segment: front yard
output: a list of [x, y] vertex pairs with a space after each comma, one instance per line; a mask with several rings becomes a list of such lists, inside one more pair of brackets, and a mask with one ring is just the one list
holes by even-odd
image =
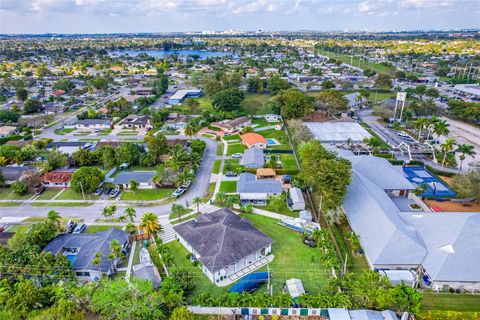
[[[71, 189], [66, 189], [54, 199], [57, 200], [82, 200], [84, 199], [82, 193], [78, 193]], [[87, 193], [85, 193], [85, 199], [87, 200], [94, 201], [99, 199], [100, 197], [93, 194]]]
[[222, 181], [220, 185], [220, 192], [229, 193], [235, 193], [236, 191], [236, 187], [237, 181]]
[[228, 145], [227, 154], [228, 155], [230, 156], [236, 153], [240, 153], [243, 154], [244, 150], [247, 149], [243, 144], [239, 143], [233, 143], [235, 144], [230, 144]]
[[102, 225], [89, 225], [91, 226], [87, 226], [87, 228], [85, 232], [86, 233], [90, 234], [95, 233], [113, 228], [122, 229], [122, 226]]
[[239, 173], [243, 172], [245, 168], [244, 166], [239, 164], [239, 159], [226, 159], [224, 165], [224, 173], [231, 171], [238, 173]]
[[142, 201], [157, 200], [163, 199], [169, 197], [173, 193], [175, 189], [171, 188], [160, 188], [156, 189], [148, 189], [132, 191], [123, 191], [121, 195], [120, 200], [138, 200]]
[[13, 191], [11, 188], [0, 188], [0, 200], [26, 200], [30, 199], [34, 195], [30, 193], [27, 193], [23, 195], [19, 195], [14, 192]]

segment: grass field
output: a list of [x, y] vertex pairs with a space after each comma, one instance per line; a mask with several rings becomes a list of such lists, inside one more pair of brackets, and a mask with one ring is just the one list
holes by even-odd
[[21, 202], [0, 202], [0, 207], [10, 207], [17, 206], [21, 205]]
[[215, 159], [213, 168], [212, 173], [218, 174], [219, 172], [220, 167], [221, 163], [221, 160], [216, 160]]
[[[82, 200], [84, 199], [82, 193], [78, 193], [71, 189], [66, 189], [54, 200]], [[85, 193], [85, 199], [87, 200], [94, 201], [99, 199], [101, 197], [97, 196], [93, 195], [94, 194]]]
[[117, 136], [134, 136], [138, 135], [138, 132], [136, 131], [122, 131], [118, 133], [117, 132]]
[[94, 202], [69, 202], [65, 201], [67, 202], [41, 202], [43, 203], [37, 202], [32, 202], [30, 205], [33, 207], [85, 207], [90, 206], [94, 204]]
[[320, 248], [310, 248], [302, 243], [302, 235], [278, 224], [277, 220], [254, 214], [244, 216], [253, 222], [254, 227], [265, 233], [275, 241], [272, 247], [272, 253], [275, 257], [273, 261], [269, 264], [269, 268], [274, 276], [272, 281], [274, 294], [281, 292], [283, 285], [287, 279], [296, 278], [301, 279], [305, 290], [311, 293], [316, 293], [325, 288], [328, 282], [329, 274], [325, 269], [320, 261], [319, 252]]
[[62, 190], [56, 189], [47, 188], [40, 196], [39, 196], [34, 200], [50, 200]]
[[0, 200], [27, 200], [29, 199], [34, 195], [30, 193], [27, 193], [23, 195], [18, 195], [10, 188], [0, 188]]
[[244, 166], [239, 164], [239, 159], [227, 159], [226, 161], [225, 159], [224, 169], [224, 173], [230, 171], [237, 172], [235, 173], [240, 173], [244, 170]]
[[203, 198], [204, 202], [208, 202], [212, 197], [214, 192], [216, 183], [209, 183], [209, 185], [207, 191], [204, 195]]
[[91, 226], [87, 226], [87, 228], [85, 232], [90, 234], [106, 230], [113, 228], [122, 229], [122, 226], [101, 225], [100, 225], [89, 225]]
[[141, 200], [145, 201], [152, 200], [158, 200], [163, 199], [168, 197], [173, 193], [174, 189], [168, 188], [161, 188], [157, 189], [150, 189], [131, 191], [124, 191], [121, 195], [120, 199], [123, 200]]
[[240, 134], [233, 134], [229, 136], [225, 136], [223, 139], [230, 143], [230, 141], [236, 141], [234, 140], [240, 141], [241, 139], [239, 135]]
[[220, 142], [218, 145], [217, 151], [216, 155], [223, 155], [224, 147], [224, 143]]
[[279, 154], [280, 160], [281, 160], [283, 169], [298, 169], [295, 159], [293, 154]]
[[227, 155], [232, 155], [236, 153], [243, 153], [246, 148], [243, 144], [239, 143], [234, 143], [236, 144], [229, 144], [228, 147], [227, 151]]
[[480, 312], [480, 296], [478, 295], [465, 294], [435, 293], [431, 293], [425, 292], [423, 295], [423, 300], [421, 304], [421, 310], [446, 310], [450, 311], [471, 312]]
[[235, 193], [236, 191], [236, 187], [237, 181], [222, 181], [220, 185], [220, 192], [229, 193]]
[[268, 103], [271, 98], [271, 96], [266, 94], [260, 94], [245, 92], [245, 99], [242, 103], [242, 105], [247, 105], [252, 102], [261, 104], [261, 107], [254, 112], [258, 115], [273, 113], [269, 105], [268, 107]]

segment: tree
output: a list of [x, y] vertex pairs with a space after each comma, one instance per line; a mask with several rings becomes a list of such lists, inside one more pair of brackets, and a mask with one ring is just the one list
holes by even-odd
[[126, 163], [130, 165], [134, 165], [139, 163], [140, 156], [143, 150], [142, 147], [135, 143], [128, 142], [126, 143], [122, 143], [119, 147], [115, 149], [115, 156], [117, 160]]
[[243, 134], [249, 133], [253, 133], [254, 131], [253, 127], [249, 126], [247, 126], [243, 128], [241, 132]]
[[316, 101], [320, 106], [329, 116], [333, 116], [341, 112], [348, 111], [348, 101], [343, 95], [340, 91], [330, 89], [321, 92], [316, 96]]
[[64, 79], [60, 79], [55, 82], [52, 87], [53, 90], [62, 90], [66, 92], [70, 92], [71, 90], [75, 88], [75, 84], [70, 80], [66, 78], [62, 78]]
[[25, 101], [24, 106], [24, 111], [26, 114], [30, 114], [39, 112], [43, 107], [42, 103], [40, 100], [36, 99], [29, 99]]
[[447, 154], [453, 151], [456, 144], [456, 142], [455, 140], [451, 138], [447, 138], [443, 144], [441, 145], [441, 149], [443, 153], [442, 168], [444, 165], [446, 160]]
[[51, 210], [47, 213], [47, 217], [46, 222], [49, 223], [53, 224], [57, 229], [59, 231], [63, 230], [62, 229], [62, 224], [61, 226], [62, 220], [62, 219], [60, 215], [57, 211]]
[[459, 172], [460, 172], [462, 168], [463, 163], [464, 159], [465, 161], [466, 155], [473, 157], [477, 154], [476, 153], [474, 150], [474, 146], [469, 144], [461, 144], [463, 145], [458, 145], [456, 151], [457, 153], [461, 153], [460, 157], [460, 164], [458, 173]]
[[106, 218], [114, 216], [116, 212], [117, 208], [115, 205], [109, 205], [111, 206], [107, 206], [102, 209], [102, 213], [101, 214]]
[[96, 167], [83, 167], [73, 172], [71, 183], [71, 187], [75, 192], [80, 193], [80, 192], [91, 193], [104, 181], [105, 175], [101, 170]]
[[162, 73], [158, 75], [157, 76], [158, 80], [154, 81], [153, 87], [154, 91], [154, 92], [157, 97], [163, 95], [167, 90], [169, 81], [167, 76], [163, 73]]
[[189, 210], [181, 205], [177, 204], [173, 204], [172, 207], [172, 217], [174, 218], [178, 218], [178, 220], [181, 220], [182, 215], [187, 214]]
[[11, 188], [14, 192], [15, 193], [19, 195], [23, 195], [27, 192], [28, 188], [27, 184], [21, 181], [17, 180], [11, 186]]
[[420, 313], [420, 304], [422, 300], [422, 294], [411, 287], [402, 282], [403, 284], [397, 285], [389, 290], [389, 294], [393, 302], [393, 307], [398, 313], [405, 312], [416, 314]]
[[129, 186], [132, 191], [136, 191], [138, 189], [139, 183], [136, 181], [132, 179], [129, 182]]
[[194, 320], [194, 314], [189, 311], [187, 307], [178, 307], [174, 309], [171, 316], [170, 317], [171, 320]]
[[282, 79], [279, 75], [274, 75], [269, 78], [267, 82], [267, 86], [271, 93], [271, 95], [275, 95], [279, 93], [280, 91], [285, 90], [291, 88], [291, 84], [286, 80]]
[[0, 111], [0, 122], [3, 123], [16, 123], [20, 117], [20, 113], [14, 111], [3, 109], [1, 110]]
[[200, 205], [204, 203], [204, 200], [200, 197], [195, 197], [192, 201], [193, 204], [196, 205], [197, 211], [197, 213], [200, 213], [199, 206], [200, 208]]
[[477, 168], [468, 172], [464, 174], [459, 174], [455, 175], [453, 182], [453, 186], [454, 190], [458, 193], [459, 197], [466, 198], [471, 198], [475, 199], [476, 203], [480, 203], [480, 169]]
[[68, 160], [66, 156], [60, 152], [56, 150], [53, 150], [48, 152], [47, 157], [46, 155], [47, 160], [44, 164], [44, 168], [47, 172], [60, 168], [64, 167], [68, 164]]
[[22, 101], [23, 102], [27, 100], [29, 92], [24, 88], [26, 87], [19, 87], [18, 89], [17, 87], [16, 93], [18, 100]]
[[124, 255], [122, 251], [122, 246], [119, 242], [118, 240], [112, 240], [110, 243], [110, 251], [109, 255], [113, 255], [114, 259], [118, 261], [123, 259]]
[[185, 105], [188, 106], [194, 113], [200, 107], [200, 103], [195, 99], [189, 98], [185, 100]]
[[92, 260], [92, 264], [96, 266], [97, 267], [99, 267], [103, 255], [99, 252], [97, 252]]
[[220, 91], [212, 97], [212, 105], [216, 111], [226, 111], [224, 112], [239, 111], [241, 108], [241, 103], [244, 99], [244, 93], [237, 88], [229, 88]]
[[263, 93], [264, 88], [264, 84], [263, 80], [259, 77], [251, 77], [247, 79], [247, 91], [250, 92], [255, 93], [259, 93], [259, 94]]
[[186, 126], [185, 129], [185, 135], [188, 137], [196, 136], [196, 135], [199, 130], [199, 128], [191, 121], [189, 121]]
[[303, 116], [312, 112], [314, 108], [309, 98], [306, 97], [304, 93], [296, 89], [290, 89], [281, 91], [277, 98], [277, 101], [281, 107], [281, 115], [286, 119], [298, 119], [303, 117]]
[[378, 309], [382, 310], [388, 308], [392, 303], [392, 298], [389, 294], [389, 289], [391, 285], [386, 277], [381, 276], [378, 272], [369, 270], [360, 274], [357, 281], [354, 281], [352, 285], [352, 294], [353, 305], [355, 308]]
[[219, 81], [213, 80], [209, 80], [205, 82], [205, 87], [204, 85], [205, 93], [206, 95], [211, 98], [218, 93], [224, 89], [222, 85]]
[[125, 214], [129, 219], [132, 224], [134, 223], [134, 219], [136, 216], [136, 210], [132, 207], [127, 207], [124, 211]]
[[29, 191], [33, 192], [34, 191], [36, 187], [40, 186], [42, 183], [42, 177], [40, 173], [36, 171], [32, 170], [28, 170], [22, 175], [22, 179], [21, 179], [27, 186]]
[[323, 81], [321, 85], [322, 89], [327, 90], [327, 89], [331, 89], [335, 88], [335, 84], [331, 81], [330, 80], [326, 80], [324, 81]]
[[375, 86], [379, 88], [384, 88], [388, 89], [392, 87], [392, 81], [389, 75], [387, 74], [381, 73], [379, 74], [378, 74], [375, 80]]
[[158, 220], [158, 216], [151, 212], [146, 212], [142, 217], [142, 218], [141, 222], [139, 226], [148, 236], [153, 235], [154, 238], [156, 238], [158, 233], [162, 232], [162, 227], [159, 223]]
[[254, 101], [250, 101], [244, 100], [241, 105], [247, 114], [248, 115], [253, 117], [263, 106], [263, 105], [261, 102], [253, 100]]
[[423, 97], [423, 96], [425, 93], [427, 89], [425, 85], [421, 84], [415, 87], [415, 92], [419, 97], [421, 101]]
[[145, 135], [144, 139], [144, 143], [146, 143], [149, 151], [150, 152], [154, 154], [157, 159], [160, 155], [165, 154], [168, 152], [168, 146], [166, 137], [161, 133], [159, 132], [154, 132], [150, 131]]

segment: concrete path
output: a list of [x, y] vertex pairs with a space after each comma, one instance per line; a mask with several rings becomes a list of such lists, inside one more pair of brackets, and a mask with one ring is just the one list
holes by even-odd
[[129, 259], [126, 272], [125, 279], [128, 282], [130, 282], [130, 278], [133, 262], [134, 257], [137, 243], [137, 241], [133, 241], [133, 243], [130, 252]]
[[[224, 144], [224, 148], [220, 166], [218, 175], [221, 177], [222, 176], [225, 162], [225, 158], [227, 154], [228, 150], [228, 142], [222, 139], [222, 143]], [[222, 179], [220, 178], [221, 179], [217, 179], [214, 191], [214, 193], [211, 199], [211, 202], [214, 202], [216, 196], [220, 190], [220, 187]]]

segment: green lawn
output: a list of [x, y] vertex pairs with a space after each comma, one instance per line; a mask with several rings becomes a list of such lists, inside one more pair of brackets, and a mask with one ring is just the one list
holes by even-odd
[[25, 232], [31, 226], [29, 225], [14, 225], [14, 226], [10, 228], [7, 230], [8, 232], [21, 233]]
[[227, 155], [232, 155], [236, 153], [242, 153], [243, 155], [244, 150], [247, 149], [244, 145], [240, 143], [235, 143], [237, 144], [229, 144], [228, 147], [227, 151]]
[[298, 169], [295, 159], [293, 154], [278, 154], [282, 163], [283, 170], [284, 169]]
[[281, 144], [285, 144], [287, 145], [289, 144], [288, 139], [284, 130], [282, 129], [283, 130], [268, 129], [270, 130], [266, 130], [258, 132], [257, 133], [261, 135], [266, 139], [273, 138], [278, 140]]
[[471, 312], [480, 312], [480, 295], [463, 294], [437, 293], [431, 293], [425, 292], [423, 296], [423, 300], [421, 304], [421, 310], [446, 310], [450, 311]]
[[329, 274], [325, 269], [320, 261], [319, 252], [320, 248], [310, 248], [302, 243], [302, 235], [278, 224], [278, 220], [254, 214], [244, 216], [253, 222], [254, 227], [271, 237], [275, 242], [272, 247], [273, 261], [269, 264], [269, 268], [273, 275], [273, 294], [281, 292], [283, 285], [287, 279], [296, 278], [301, 279], [305, 290], [311, 293], [316, 293], [325, 288], [328, 284]]
[[263, 118], [253, 118], [252, 120], [252, 124], [256, 126], [253, 127], [258, 128], [274, 125], [280, 123], [279, 121], [273, 122], [268, 122], [265, 118], [261, 117]]
[[219, 155], [223, 155], [224, 148], [224, 144], [223, 142], [219, 142], [218, 144], [217, 153], [215, 154]]
[[209, 201], [212, 197], [215, 189], [216, 183], [210, 183], [208, 187], [207, 191], [204, 195], [203, 199], [205, 202]]
[[85, 136], [90, 135], [91, 132], [77, 132], [79, 133], [75, 133], [72, 135], [77, 136]]
[[257, 208], [262, 209], [273, 212], [293, 217], [298, 218], [299, 214], [298, 211], [291, 211], [288, 207], [286, 203], [286, 195], [287, 194], [283, 193], [280, 196], [281, 200], [279, 199], [278, 201], [275, 197], [275, 200], [269, 200], [266, 206], [257, 206]]
[[122, 226], [103, 225], [89, 225], [91, 226], [87, 226], [85, 233], [94, 233], [106, 230], [113, 228], [122, 229]]
[[237, 181], [222, 181], [220, 185], [220, 192], [229, 193], [235, 193], [236, 191], [236, 187]]
[[[82, 200], [84, 199], [82, 193], [78, 193], [71, 189], [66, 189], [54, 200]], [[85, 199], [87, 200], [94, 201], [99, 199], [101, 197], [97, 196], [93, 195], [94, 194], [85, 193]]]
[[27, 200], [29, 199], [34, 195], [30, 193], [27, 193], [23, 195], [17, 195], [12, 189], [8, 188], [0, 188], [0, 200]]
[[178, 220], [172, 221], [171, 224], [173, 225], [181, 223], [185, 221], [190, 220], [197, 217], [201, 215], [201, 213], [193, 213], [195, 214], [191, 214], [184, 217], [182, 215], [182, 218]]
[[34, 200], [50, 200], [62, 190], [57, 189], [49, 188], [48, 188], [38, 197]]
[[170, 110], [172, 111], [170, 112], [177, 112], [181, 114], [201, 114], [204, 110], [212, 112], [213, 111], [213, 107], [210, 100], [207, 96], [204, 96], [199, 98], [193, 98], [199, 103], [199, 107], [195, 109], [192, 109], [184, 103], [180, 105], [173, 106]]
[[213, 168], [212, 173], [218, 174], [219, 172], [220, 167], [221, 163], [221, 160], [216, 160], [215, 159]]
[[266, 94], [260, 94], [245, 92], [245, 99], [242, 103], [242, 105], [247, 105], [252, 102], [259, 103], [261, 104], [261, 107], [257, 109], [255, 113], [258, 115], [260, 115], [272, 113], [271, 107], [268, 104], [271, 98], [271, 96]]
[[140, 260], [139, 255], [142, 248], [142, 241], [137, 241], [134, 254], [133, 261], [133, 265], [139, 264], [140, 262]]
[[138, 135], [138, 132], [136, 131], [122, 131], [118, 133], [117, 132], [117, 136], [134, 136]]
[[239, 135], [240, 134], [231, 134], [233, 135], [225, 136], [223, 139], [230, 143], [230, 141], [236, 141], [234, 140], [240, 141], [241, 139]]
[[[33, 223], [40, 222], [44, 222], [46, 218], [44, 217], [30, 217], [23, 220], [21, 221], [24, 222], [35, 222]], [[60, 219], [62, 220], [60, 221], [67, 222], [70, 220], [77, 222], [80, 222], [84, 220], [80, 218], [75, 218], [65, 217]]]
[[158, 200], [163, 199], [168, 197], [172, 194], [175, 189], [171, 188], [161, 188], [157, 189], [150, 189], [131, 191], [124, 191], [121, 195], [120, 199], [123, 200], [142, 200], [146, 201], [151, 200]]
[[213, 295], [217, 296], [227, 292], [229, 287], [218, 287], [212, 283], [202, 271], [199, 266], [194, 266], [187, 258], [188, 252], [178, 241], [174, 241], [167, 244], [169, 249], [172, 254], [173, 259], [173, 263], [176, 267], [186, 269], [190, 271], [193, 275], [196, 286], [191, 295], [194, 296], [198, 296], [199, 294], [207, 292]]
[[10, 207], [17, 206], [21, 205], [21, 202], [0, 202], [0, 207]]
[[169, 220], [181, 217], [182, 219], [188, 215], [190, 215], [193, 210], [192, 210], [188, 208], [184, 208], [180, 215], [177, 213], [170, 212], [169, 217], [167, 218], [171, 219]]
[[234, 172], [239, 173], [243, 172], [245, 168], [244, 166], [239, 164], [239, 159], [229, 159], [225, 160], [224, 168], [223, 172], [233, 171]]

